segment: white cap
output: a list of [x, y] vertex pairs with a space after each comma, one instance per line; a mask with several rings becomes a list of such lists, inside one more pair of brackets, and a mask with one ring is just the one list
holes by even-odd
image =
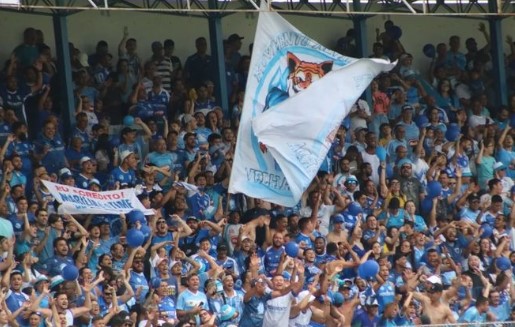
[[442, 282], [441, 278], [435, 275], [433, 275], [428, 278], [427, 277], [427, 281], [433, 284], [442, 284]]
[[91, 158], [87, 156], [83, 156], [80, 160], [80, 164], [82, 165], [84, 163], [88, 161], [89, 161], [93, 160]]
[[123, 162], [129, 155], [134, 154], [134, 152], [127, 150], [120, 152], [120, 160], [122, 164]]

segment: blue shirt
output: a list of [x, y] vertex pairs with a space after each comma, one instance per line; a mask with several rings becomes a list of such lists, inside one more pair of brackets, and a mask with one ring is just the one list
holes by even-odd
[[379, 306], [379, 312], [383, 312], [387, 304], [392, 303], [395, 299], [395, 284], [390, 281], [386, 281], [383, 285], [380, 286], [377, 292], [377, 298]]
[[310, 237], [307, 235], [300, 233], [296, 236], [295, 241], [295, 242], [299, 244], [303, 241], [306, 245], [305, 249], [306, 248], [314, 248], [313, 242], [312, 242]]
[[352, 326], [367, 327], [379, 327], [379, 323], [380, 319], [379, 316], [376, 316], [371, 319], [370, 318], [366, 311], [365, 311], [361, 309], [361, 311], [355, 315], [355, 316], [352, 322]]
[[14, 153], [18, 154], [22, 160], [22, 172], [27, 176], [32, 175], [33, 166], [32, 161], [32, 154], [34, 150], [34, 146], [31, 142], [27, 141], [21, 141], [15, 140], [9, 144], [6, 154], [7, 157], [11, 156]]
[[46, 260], [46, 261], [43, 265], [43, 269], [46, 271], [49, 276], [53, 277], [61, 274], [64, 267], [68, 265], [74, 265], [74, 261], [71, 257], [67, 257], [55, 256]]
[[[386, 227], [389, 228], [393, 227], [398, 228], [402, 227], [404, 224], [405, 213], [404, 209], [399, 209], [396, 215], [394, 215], [390, 212], [384, 211], [377, 217], [377, 220], [380, 221], [387, 220], [387, 224]], [[388, 216], [389, 213], [389, 218]]]
[[[208, 310], [208, 301], [206, 296], [203, 292], [199, 291], [192, 293], [188, 288], [179, 294], [177, 301], [176, 309], [178, 310], [187, 311], [192, 309], [198, 306], [202, 303], [204, 303], [200, 306], [204, 309]], [[196, 318], [198, 323], [198, 315]]]
[[116, 167], [111, 171], [109, 179], [109, 184], [114, 185], [117, 181], [121, 184], [127, 184], [130, 186], [132, 186], [136, 184], [136, 176], [135, 172], [131, 169], [127, 171], [123, 171], [120, 167]]
[[187, 197], [187, 201], [190, 213], [192, 215], [198, 218], [205, 218], [205, 214], [204, 212], [211, 204], [211, 200], [208, 194], [206, 193], [201, 194], [200, 192], [197, 192], [192, 195]]
[[141, 286], [141, 291], [140, 295], [136, 300], [137, 303], [144, 303], [146, 297], [149, 291], [149, 287], [148, 282], [144, 274], [142, 273], [138, 273], [133, 270], [130, 271], [130, 276], [129, 283], [134, 291], [135, 293]]
[[16, 185], [26, 185], [27, 183], [27, 177], [21, 171], [17, 170], [13, 170], [11, 176], [11, 180], [9, 181], [9, 185], [12, 187]]
[[265, 255], [264, 258], [264, 265], [268, 276], [273, 276], [275, 272], [276, 272], [280, 262], [282, 254], [284, 253], [284, 248], [282, 247], [278, 249], [272, 247], [267, 250]]
[[239, 327], [249, 327], [262, 326], [264, 317], [265, 309], [265, 305], [268, 300], [271, 299], [271, 293], [267, 293], [261, 297], [253, 296], [245, 305], [242, 316], [241, 315], [240, 323]]
[[91, 147], [90, 138], [88, 132], [85, 130], [83, 131], [76, 127], [75, 128], [72, 134], [72, 138], [74, 138], [76, 137], [81, 139], [82, 141], [81, 149], [88, 152], [91, 151]]
[[65, 145], [61, 138], [58, 134], [55, 134], [53, 138], [50, 139], [41, 134], [39, 138], [35, 142], [35, 151], [40, 154], [44, 153], [44, 149], [48, 148], [47, 154], [42, 158], [41, 162], [45, 167], [49, 173], [56, 173], [62, 168], [66, 166]]
[[[7, 306], [9, 310], [13, 313], [21, 307], [22, 307], [23, 303], [29, 301], [29, 297], [23, 293], [21, 292], [15, 292], [11, 290], [8, 291], [7, 297], [5, 301]], [[20, 325], [21, 326], [28, 326], [29, 324], [29, 320], [27, 319], [23, 319], [23, 315], [21, 313], [16, 319], [16, 320]]]
[[473, 306], [468, 309], [459, 317], [458, 322], [463, 323], [467, 323], [467, 322], [471, 323], [473, 322], [477, 323], [477, 322], [481, 323], [486, 322], [486, 313], [480, 314], [477, 309], [476, 306]]
[[166, 315], [168, 319], [172, 318], [175, 320], [177, 317], [175, 304], [173, 300], [170, 296], [168, 296], [164, 298], [158, 303], [158, 310], [161, 314]]

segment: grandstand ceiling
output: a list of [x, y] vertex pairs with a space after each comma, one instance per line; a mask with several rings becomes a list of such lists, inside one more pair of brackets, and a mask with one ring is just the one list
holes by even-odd
[[[449, 16], [470, 16], [481, 17], [490, 16], [505, 17], [515, 15], [514, 1], [502, 0], [387, 0], [282, 0], [280, 1], [273, 1], [270, 5], [274, 10], [283, 13], [318, 15], [327, 17], [334, 16], [348, 18], [357, 15], [403, 15], [410, 14]], [[216, 0], [216, 8], [209, 8], [208, 1], [203, 0], [57, 0], [21, 0], [19, 4], [2, 8], [6, 10], [36, 14], [51, 15], [58, 12], [62, 14], [71, 14], [85, 10], [140, 11], [166, 13], [180, 15], [189, 15], [206, 16], [210, 13], [219, 13], [223, 15], [239, 12], [255, 12], [259, 10], [259, 0]]]

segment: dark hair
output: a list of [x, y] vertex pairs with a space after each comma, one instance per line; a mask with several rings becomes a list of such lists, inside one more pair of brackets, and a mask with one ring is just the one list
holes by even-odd
[[66, 239], [63, 237], [57, 237], [53, 242], [53, 247], [55, 248], [57, 246], [58, 242], [63, 241], [65, 241], [66, 244], [68, 242], [67, 239]]
[[306, 225], [307, 224], [309, 223], [310, 219], [309, 217], [302, 217], [304, 218], [300, 218], [298, 222], [298, 226], [299, 230], [301, 230], [302, 231]]

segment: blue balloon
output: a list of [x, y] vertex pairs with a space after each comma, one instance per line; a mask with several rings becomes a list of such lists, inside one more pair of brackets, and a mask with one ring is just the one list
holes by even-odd
[[119, 136], [113, 136], [109, 141], [110, 146], [114, 148], [116, 148], [120, 145], [121, 141]]
[[356, 216], [362, 213], [363, 211], [361, 205], [356, 202], [351, 202], [348, 207], [347, 209], [350, 215], [355, 216]]
[[448, 127], [445, 136], [448, 141], [453, 142], [457, 140], [460, 133], [460, 129], [459, 125], [455, 123], [451, 123]]
[[285, 246], [285, 251], [288, 256], [295, 258], [298, 256], [299, 249], [299, 245], [295, 242], [291, 241], [293, 242], [288, 242]]
[[144, 235], [140, 230], [134, 229], [130, 229], [127, 233], [126, 238], [128, 246], [132, 248], [136, 248], [140, 246], [144, 243], [145, 236]]
[[434, 58], [436, 55], [436, 49], [434, 45], [429, 43], [425, 45], [424, 45], [423, 49], [423, 53], [429, 58]]
[[498, 269], [499, 269], [502, 271], [508, 270], [511, 269], [512, 265], [510, 261], [507, 257], [500, 257], [496, 259], [495, 263]]
[[129, 224], [134, 225], [138, 220], [142, 225], [147, 223], [144, 213], [140, 210], [133, 210], [126, 214], [127, 221], [128, 219]]
[[493, 230], [491, 226], [487, 223], [481, 225], [482, 235], [481, 233], [481, 238], [488, 238], [493, 234]]
[[429, 120], [427, 116], [423, 114], [421, 115], [417, 115], [414, 119], [414, 120], [416, 124], [419, 128], [423, 128], [426, 127], [429, 122]]
[[140, 229], [140, 231], [144, 236], [144, 242], [146, 242], [149, 238], [151, 234], [151, 230], [149, 226], [147, 225], [142, 225]]
[[428, 213], [432, 210], [433, 204], [432, 198], [426, 197], [421, 201], [421, 211], [424, 213]]
[[378, 263], [374, 260], [369, 260], [364, 263], [360, 265], [358, 269], [358, 273], [359, 277], [365, 279], [369, 279], [375, 277], [379, 271], [379, 267]]
[[134, 120], [135, 120], [133, 116], [129, 115], [128, 115], [123, 118], [123, 125], [126, 126], [130, 126], [134, 125]]
[[392, 26], [386, 31], [390, 36], [393, 40], [398, 40], [401, 38], [402, 34], [402, 29], [398, 26], [394, 26], [396, 25]]
[[432, 199], [441, 195], [442, 189], [440, 182], [436, 181], [430, 181], [429, 183], [428, 181], [427, 189], [428, 197]]
[[379, 146], [377, 147], [376, 148], [376, 154], [379, 159], [381, 162], [386, 160], [387, 153], [385, 148], [380, 146]]
[[75, 265], [69, 264], [62, 269], [62, 276], [64, 280], [69, 281], [74, 281], [78, 278], [79, 274], [79, 270], [78, 269]]

